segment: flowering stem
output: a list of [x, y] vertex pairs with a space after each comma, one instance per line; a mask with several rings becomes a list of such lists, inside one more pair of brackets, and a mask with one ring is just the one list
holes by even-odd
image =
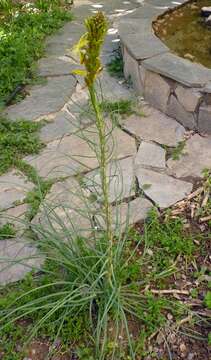
[[106, 130], [105, 121], [102, 115], [102, 112], [99, 105], [96, 95], [94, 85], [88, 87], [91, 100], [95, 114], [96, 118], [96, 123], [99, 139], [99, 162], [101, 183], [103, 195], [103, 207], [105, 218], [106, 232], [106, 236], [108, 243], [108, 280], [110, 284], [112, 284], [113, 264], [113, 241], [112, 220], [111, 207], [109, 201], [109, 178], [107, 175], [107, 160], [106, 137]]

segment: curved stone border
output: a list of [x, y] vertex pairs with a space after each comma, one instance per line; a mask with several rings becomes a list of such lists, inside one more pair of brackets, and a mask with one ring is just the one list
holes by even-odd
[[[124, 67], [124, 71], [125, 77], [131, 79], [135, 89], [138, 93], [144, 96], [151, 105], [177, 120], [188, 129], [197, 130], [201, 132], [211, 133], [211, 70], [201, 65], [182, 58], [171, 53], [169, 48], [153, 33], [152, 23], [167, 10], [171, 8], [175, 8], [175, 2], [168, 0], [154, 0], [149, 4], [145, 4], [119, 22], [118, 27], [123, 51]], [[181, 5], [187, 1], [181, 1]]]

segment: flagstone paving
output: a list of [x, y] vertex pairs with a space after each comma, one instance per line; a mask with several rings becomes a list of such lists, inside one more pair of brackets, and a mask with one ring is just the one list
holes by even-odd
[[[70, 233], [76, 228], [89, 236], [90, 223], [97, 232], [99, 226], [104, 227], [98, 213], [101, 203], [101, 192], [99, 186], [99, 176], [98, 161], [91, 145], [84, 141], [85, 136], [90, 141], [97, 141], [93, 116], [91, 116], [87, 90], [84, 86], [83, 79], [70, 72], [80, 66], [72, 48], [84, 31], [83, 19], [99, 10], [103, 10], [107, 14], [110, 26], [102, 54], [102, 60], [105, 65], [115, 56], [115, 52], [119, 45], [118, 28], [123, 26], [122, 20], [129, 15], [130, 19], [140, 16], [140, 26], [145, 26], [142, 10], [143, 0], [101, 0], [75, 0], [74, 20], [67, 24], [54, 35], [46, 40], [46, 56], [38, 62], [38, 74], [44, 80], [38, 85], [28, 87], [26, 98], [20, 102], [7, 108], [8, 117], [14, 121], [19, 118], [35, 121], [47, 120], [40, 133], [40, 138], [47, 145], [37, 156], [27, 156], [24, 160], [36, 169], [38, 174], [45, 179], [52, 179], [55, 183], [43, 201], [37, 214], [30, 225], [36, 230], [36, 226], [45, 225], [47, 231], [52, 222], [46, 223], [46, 210], [48, 218], [54, 213], [54, 230], [59, 231], [59, 218], [63, 221]], [[98, 92], [105, 99], [112, 101], [123, 99], [137, 100], [141, 112], [119, 120], [113, 132], [113, 140], [108, 141], [109, 150], [115, 145], [115, 161], [110, 162], [108, 169], [110, 201], [113, 207], [113, 219], [117, 219], [122, 226], [126, 223], [129, 209], [129, 224], [146, 219], [148, 211], [156, 204], [159, 209], [164, 209], [181, 200], [191, 193], [193, 185], [190, 179], [201, 177], [204, 168], [211, 168], [211, 137], [187, 132], [185, 128], [176, 121], [149, 106], [143, 99], [137, 99], [133, 89], [125, 82], [110, 76], [105, 67], [97, 86]], [[20, 279], [34, 266], [39, 268], [42, 260], [37, 257], [37, 250], [35, 246], [26, 242], [25, 226], [16, 225], [18, 232], [16, 238], [0, 240], [0, 280], [2, 284]], [[22, 220], [28, 208], [24, 203], [27, 192], [33, 189], [34, 185], [25, 176], [14, 168], [6, 174], [0, 176], [0, 227], [8, 222], [13, 223], [15, 218]], [[145, 14], [148, 22], [157, 12], [157, 8], [166, 8], [174, 6], [175, 2], [170, 0], [146, 0], [148, 10]], [[182, 141], [186, 141], [185, 149], [177, 161], [167, 157], [168, 148], [176, 147]], [[20, 264], [16, 262], [21, 257], [27, 258], [26, 264]], [[90, 209], [87, 218], [83, 216], [88, 204]], [[111, 129], [111, 123], [106, 119], [109, 129]], [[78, 193], [83, 196], [76, 200]], [[132, 14], [137, 7], [139, 12]]]

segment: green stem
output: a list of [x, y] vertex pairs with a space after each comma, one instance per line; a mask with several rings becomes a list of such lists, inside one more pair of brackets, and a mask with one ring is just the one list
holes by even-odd
[[101, 183], [103, 195], [103, 208], [105, 217], [106, 227], [106, 235], [108, 243], [108, 280], [110, 284], [112, 284], [113, 264], [113, 241], [112, 220], [111, 207], [109, 201], [109, 178], [107, 175], [107, 160], [106, 137], [106, 130], [105, 121], [102, 115], [102, 112], [99, 105], [96, 95], [94, 85], [89, 86], [89, 91], [92, 104], [95, 113], [96, 119], [96, 124], [99, 137], [99, 152], [100, 150], [99, 158], [99, 162]]

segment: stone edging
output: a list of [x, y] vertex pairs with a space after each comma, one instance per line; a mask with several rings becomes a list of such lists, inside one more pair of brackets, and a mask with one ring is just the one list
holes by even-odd
[[154, 34], [152, 26], [153, 21], [167, 9], [176, 7], [168, 0], [160, 0], [156, 2], [160, 3], [164, 6], [157, 6], [145, 4], [119, 22], [118, 26], [120, 38], [122, 46], [124, 63], [124, 73], [126, 78], [130, 78], [136, 91], [143, 96], [151, 105], [177, 120], [188, 129], [197, 130], [201, 132], [211, 133], [211, 70], [201, 65], [182, 58], [171, 53], [169, 48]]

